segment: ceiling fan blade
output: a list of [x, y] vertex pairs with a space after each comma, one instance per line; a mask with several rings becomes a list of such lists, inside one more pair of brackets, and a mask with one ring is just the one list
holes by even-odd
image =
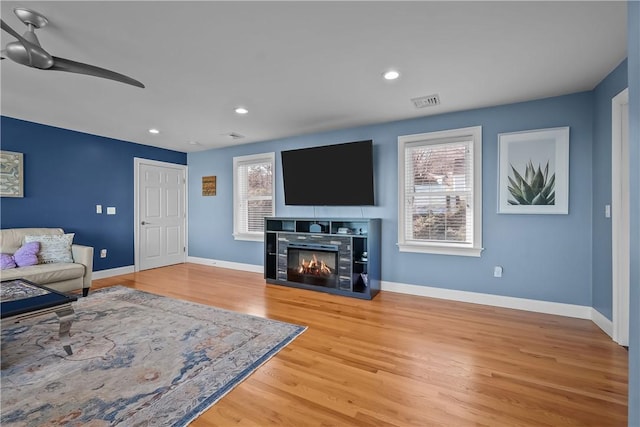
[[30, 44], [27, 40], [9, 26], [4, 21], [0, 19], [0, 25], [2, 29], [10, 34], [20, 41], [21, 43], [26, 44], [24, 43]]
[[144, 84], [136, 80], [122, 74], [109, 70], [91, 65], [57, 57], [52, 57], [54, 62], [52, 66], [48, 69], [53, 70], [63, 71], [81, 74], [89, 75], [97, 77], [109, 79], [142, 88], [145, 88]]

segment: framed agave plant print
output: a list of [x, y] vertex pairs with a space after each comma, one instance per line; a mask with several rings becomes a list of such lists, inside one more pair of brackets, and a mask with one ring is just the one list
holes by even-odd
[[554, 128], [499, 134], [499, 167], [498, 212], [510, 214], [568, 214], [569, 166], [569, 127]]

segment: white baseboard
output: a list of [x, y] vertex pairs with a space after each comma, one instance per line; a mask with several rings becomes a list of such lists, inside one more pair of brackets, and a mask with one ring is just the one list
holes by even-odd
[[[464, 291], [385, 281], [381, 281], [381, 290], [419, 296], [500, 307], [591, 320], [606, 333], [611, 337], [613, 333], [613, 323], [593, 307], [537, 300]], [[212, 259], [188, 256], [187, 262], [204, 265], [258, 273], [263, 273], [263, 266]], [[112, 269], [93, 272], [93, 278], [98, 279], [134, 272], [134, 265]]]
[[507, 308], [578, 318], [592, 320], [592, 307], [561, 303], [505, 296], [439, 288], [382, 281], [381, 288], [384, 291], [403, 293], [413, 295], [486, 305]]
[[129, 266], [121, 267], [111, 269], [96, 271], [92, 272], [92, 279], [101, 279], [135, 272], [135, 269], [133, 265]]
[[607, 318], [597, 310], [594, 308], [592, 308], [592, 313], [591, 320], [601, 329], [608, 335], [613, 338], [613, 322]]
[[262, 265], [257, 265], [241, 263], [212, 259], [196, 257], [188, 256], [187, 258], [187, 262], [204, 265], [231, 269], [251, 272], [258, 273], [263, 273], [264, 270]]

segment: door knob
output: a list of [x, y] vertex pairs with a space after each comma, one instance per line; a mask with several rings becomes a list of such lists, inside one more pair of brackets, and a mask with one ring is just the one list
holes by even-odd
[[151, 225], [153, 224], [145, 221], [143, 221], [142, 220], [141, 225]]

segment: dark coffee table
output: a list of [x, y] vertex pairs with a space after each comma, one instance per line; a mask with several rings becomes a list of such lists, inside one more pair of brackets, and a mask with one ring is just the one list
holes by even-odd
[[26, 319], [46, 314], [55, 313], [59, 320], [59, 337], [68, 356], [72, 354], [71, 346], [63, 342], [69, 338], [70, 329], [74, 318], [74, 311], [71, 304], [76, 301], [77, 297], [59, 292], [23, 279], [17, 279], [0, 282], [1, 298], [1, 315], [2, 323], [16, 323]]

